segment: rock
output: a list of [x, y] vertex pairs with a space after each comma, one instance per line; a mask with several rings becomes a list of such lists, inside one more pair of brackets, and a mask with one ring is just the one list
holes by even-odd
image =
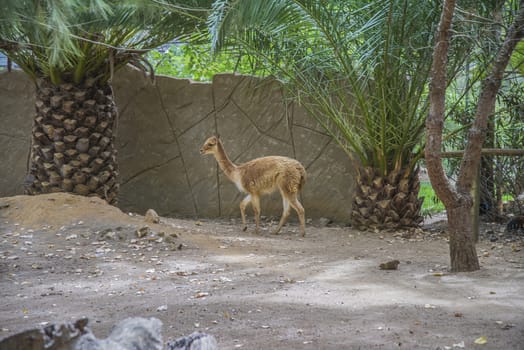
[[116, 233], [122, 230], [122, 228], [120, 227], [118, 227], [114, 229], [110, 228], [105, 229], [99, 232], [100, 239], [107, 240], [112, 240], [123, 239], [123, 235], [122, 237], [121, 233]]
[[142, 238], [146, 236], [151, 233], [151, 229], [147, 226], [144, 226], [136, 230], [136, 235], [138, 238]]
[[113, 231], [110, 231], [105, 234], [104, 238], [110, 240], [115, 240], [117, 238], [117, 234]]
[[195, 332], [188, 336], [183, 337], [179, 338], [174, 341], [168, 341], [166, 345], [166, 350], [218, 350], [218, 346], [216, 340], [213, 336], [203, 333], [199, 332]]
[[156, 310], [158, 312], [162, 312], [167, 311], [168, 307], [167, 305], [163, 305], [159, 306]]
[[159, 216], [154, 209], [149, 209], [146, 211], [145, 218], [145, 222], [149, 223], [153, 223], [157, 224], [160, 223], [160, 218]]
[[98, 339], [90, 332], [79, 339], [77, 343], [71, 350], [162, 350], [162, 338], [161, 334], [162, 322], [155, 318], [143, 318], [137, 317], [135, 318], [129, 318], [125, 319], [116, 325], [106, 339]]
[[91, 333], [86, 327], [88, 322], [87, 319], [80, 319], [73, 324], [69, 323], [58, 325], [51, 325], [44, 328], [34, 329], [21, 332], [6, 338], [0, 341], [0, 349], [5, 350], [16, 350], [20, 349], [29, 350], [78, 350], [84, 350], [99, 349], [94, 347], [88, 348], [78, 348], [74, 346], [80, 338]]
[[[20, 349], [29, 350], [160, 350], [164, 349], [161, 334], [162, 322], [155, 318], [146, 318], [137, 317], [124, 319], [115, 326], [107, 338], [97, 339], [87, 326], [87, 319], [80, 319], [73, 324], [68, 323], [24, 331], [6, 338], [0, 341], [0, 350], [16, 350]], [[202, 333], [195, 333], [167, 343], [165, 349], [170, 350], [218, 350], [217, 342], [213, 336]]]
[[321, 217], [319, 220], [319, 226], [321, 227], [325, 227], [332, 223], [332, 221], [331, 220], [327, 218]]
[[385, 263], [381, 263], [378, 267], [382, 270], [397, 270], [400, 262], [399, 260], [393, 260]]

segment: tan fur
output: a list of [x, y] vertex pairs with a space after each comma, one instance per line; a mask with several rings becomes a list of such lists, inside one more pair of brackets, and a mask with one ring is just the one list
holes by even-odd
[[305, 211], [298, 199], [298, 195], [305, 183], [306, 172], [303, 166], [296, 160], [287, 157], [273, 156], [258, 158], [242, 164], [237, 165], [230, 161], [219, 138], [214, 135], [206, 140], [200, 151], [201, 154], [213, 154], [224, 173], [243, 192], [249, 194], [240, 202], [240, 208], [244, 230], [246, 230], [245, 209], [251, 202], [255, 214], [256, 232], [259, 233], [260, 219], [260, 196], [279, 190], [283, 201], [283, 213], [280, 221], [274, 233], [278, 234], [290, 214], [291, 207], [295, 209], [299, 218], [301, 235], [305, 236]]

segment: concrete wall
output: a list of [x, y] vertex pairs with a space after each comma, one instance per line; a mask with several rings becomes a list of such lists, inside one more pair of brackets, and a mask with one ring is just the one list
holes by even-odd
[[0, 73], [0, 185], [0, 196], [9, 196], [23, 193], [23, 182], [26, 174], [33, 115], [35, 110], [34, 101], [35, 88], [33, 83], [20, 71], [14, 71], [10, 73]]
[[[121, 192], [118, 205], [124, 210], [142, 213], [153, 207], [160, 215], [202, 217], [239, 217], [238, 204], [243, 197], [221, 172], [212, 156], [200, 156], [199, 150], [205, 139], [213, 134], [219, 133], [231, 160], [240, 163], [260, 156], [283, 155], [298, 159], [307, 168], [308, 176], [301, 198], [308, 218], [326, 217], [336, 221], [349, 221], [355, 181], [355, 168], [348, 158], [302, 109], [292, 104], [283, 105], [281, 87], [275, 82], [263, 82], [252, 77], [224, 74], [215, 76], [212, 83], [199, 83], [188, 80], [158, 76], [154, 85], [138, 71], [126, 70], [115, 76], [114, 87], [119, 113], [119, 121], [116, 138], [120, 170]], [[0, 73], [0, 143], [2, 168], [0, 166], [0, 197], [24, 193], [22, 184], [25, 175], [33, 112], [33, 84], [20, 72]], [[268, 216], [279, 215], [282, 209], [279, 194], [262, 198], [262, 214]]]

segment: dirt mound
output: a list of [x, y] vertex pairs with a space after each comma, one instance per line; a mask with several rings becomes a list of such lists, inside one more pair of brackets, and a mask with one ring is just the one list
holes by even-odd
[[103, 200], [97, 197], [86, 197], [65, 193], [54, 193], [35, 196], [26, 196], [24, 195], [4, 198], [0, 199], [0, 217], [3, 221], [8, 220], [12, 223], [16, 223], [22, 226], [31, 228], [40, 227], [51, 223], [56, 227], [73, 224], [82, 221], [87, 223], [93, 220], [110, 222], [113, 224], [118, 224], [129, 223], [132, 218], [117, 208], [108, 204]]

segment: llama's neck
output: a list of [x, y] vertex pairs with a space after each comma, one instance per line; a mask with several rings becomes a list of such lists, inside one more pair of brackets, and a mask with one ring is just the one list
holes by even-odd
[[217, 153], [216, 151], [214, 155], [220, 167], [225, 174], [230, 180], [235, 181], [234, 176], [235, 170], [236, 172], [237, 167], [229, 158], [226, 153], [220, 140], [217, 144]]

